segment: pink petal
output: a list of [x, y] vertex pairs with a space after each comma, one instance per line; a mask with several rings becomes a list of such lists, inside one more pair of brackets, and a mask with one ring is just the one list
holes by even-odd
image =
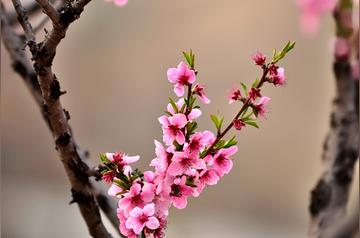
[[200, 110], [196, 108], [192, 110], [191, 111], [188, 116], [189, 121], [190, 120], [193, 120], [199, 117], [200, 117], [201, 113], [201, 110]]
[[108, 194], [111, 196], [118, 196], [116, 195], [124, 190], [117, 185], [116, 184], [112, 184], [109, 190], [108, 189]]
[[185, 127], [185, 126], [187, 123], [187, 119], [185, 115], [180, 113], [174, 115], [169, 119], [171, 123], [171, 124], [177, 127], [177, 128], [181, 128]]
[[138, 224], [137, 222], [133, 228], [133, 231], [137, 234], [139, 235], [142, 231], [145, 225], [146, 224], [141, 224], [139, 221]]
[[136, 207], [130, 211], [129, 215], [133, 217], [138, 217], [142, 215], [143, 215], [143, 210], [141, 208], [137, 207]]
[[136, 183], [132, 185], [130, 189], [130, 194], [133, 196], [139, 195], [141, 190], [141, 185], [137, 183]]
[[123, 156], [123, 161], [127, 164], [131, 164], [139, 160], [140, 158], [140, 156], [136, 155], [138, 156], [129, 156], [125, 155], [127, 156]]
[[149, 203], [151, 204], [146, 204], [148, 205], [144, 206], [143, 210], [142, 210], [144, 215], [149, 216], [150, 216], [154, 215], [155, 211], [155, 207], [154, 203]]
[[185, 75], [187, 70], [188, 70], [188, 68], [186, 64], [182, 61], [178, 64], [177, 68], [179, 75]]
[[148, 228], [153, 230], [157, 229], [160, 225], [160, 224], [157, 218], [153, 216], [151, 217], [149, 217], [148, 221], [146, 223], [146, 227], [148, 227]]
[[210, 99], [204, 94], [203, 94], [199, 97], [201, 101], [205, 104], [209, 104], [210, 103]]
[[114, 0], [115, 5], [119, 6], [120, 7], [125, 6], [128, 2], [128, 0]]
[[266, 105], [270, 100], [270, 98], [266, 96], [262, 96], [264, 97], [261, 97], [258, 104], [261, 105]]
[[175, 84], [174, 89], [175, 94], [179, 97], [182, 97], [184, 95], [185, 91], [184, 86], [180, 84]]
[[113, 159], [114, 153], [105, 153], [106, 156], [108, 160], [113, 161], [114, 161], [114, 157]]
[[179, 209], [184, 209], [187, 205], [187, 198], [183, 196], [181, 197], [172, 197], [172, 201], [174, 206], [175, 207]]
[[185, 137], [182, 132], [178, 131], [180, 132], [177, 132], [176, 136], [176, 140], [180, 145], [184, 144], [185, 140]]
[[184, 172], [184, 168], [177, 162], [172, 162], [168, 168], [167, 172], [168, 172], [169, 175], [174, 176], [182, 174]]
[[218, 152], [221, 153], [222, 153], [226, 156], [230, 156], [234, 154], [238, 151], [238, 147], [236, 146], [231, 146], [231, 147], [223, 149], [220, 149], [222, 150]]
[[168, 80], [172, 83], [176, 83], [178, 79], [179, 75], [178, 74], [178, 70], [175, 68], [170, 68], [167, 70], [167, 74]]
[[145, 171], [144, 173], [144, 177], [146, 181], [150, 183], [153, 182], [155, 176], [153, 172], [151, 171]]
[[170, 122], [168, 117], [166, 116], [162, 116], [158, 118], [159, 122], [164, 126], [166, 126], [170, 125]]

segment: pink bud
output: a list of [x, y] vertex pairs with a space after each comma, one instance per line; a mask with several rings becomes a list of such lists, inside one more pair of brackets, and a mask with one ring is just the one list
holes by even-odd
[[257, 65], [261, 66], [265, 64], [266, 60], [266, 56], [260, 52], [256, 52], [252, 57], [252, 59], [255, 63]]

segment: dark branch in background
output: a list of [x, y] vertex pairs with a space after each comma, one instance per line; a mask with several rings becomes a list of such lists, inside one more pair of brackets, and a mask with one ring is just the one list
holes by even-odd
[[[81, 212], [84, 219], [87, 224], [90, 234], [94, 237], [111, 237], [102, 223], [99, 211], [95, 200], [95, 196], [98, 203], [117, 230], [119, 224], [116, 214], [116, 204], [103, 191], [100, 184], [93, 183], [89, 180], [88, 175], [89, 168], [83, 161], [85, 154], [79, 148], [75, 142], [68, 122], [69, 114], [66, 110], [62, 108], [59, 98], [63, 93], [60, 89], [60, 85], [52, 71], [51, 67], [56, 48], [60, 41], [65, 35], [68, 25], [79, 17], [84, 7], [89, 1], [79, 1], [75, 3], [69, 2], [63, 6], [59, 12], [52, 11], [52, 19], [56, 19], [55, 12], [59, 20], [49, 36], [42, 42], [37, 45], [35, 39], [31, 25], [28, 21], [25, 11], [19, 0], [13, 0], [14, 5], [18, 14], [19, 21], [25, 32], [26, 41], [11, 28], [11, 22], [8, 14], [6, 14], [3, 3], [1, 1], [1, 10], [2, 36], [4, 44], [9, 53], [12, 60], [12, 65], [15, 71], [22, 77], [41, 111], [44, 119], [53, 135], [59, 153], [70, 181], [72, 189], [73, 200], [71, 201], [78, 203]], [[24, 51], [25, 44], [28, 45], [33, 56], [35, 71], [31, 66], [31, 64]]]
[[[323, 156], [324, 170], [317, 184], [311, 193], [311, 202], [310, 206], [311, 222], [309, 232], [309, 237], [324, 238], [330, 237], [331, 230], [341, 222], [345, 218], [346, 212], [346, 208], [349, 198], [350, 191], [353, 178], [354, 167], [358, 159], [359, 140], [358, 101], [358, 83], [353, 77], [351, 63], [351, 54], [344, 57], [335, 57], [333, 68], [336, 80], [336, 97], [334, 101], [331, 116], [330, 130], [325, 140], [323, 151]], [[350, 42], [353, 34], [353, 29], [346, 25], [341, 21], [341, 15], [348, 14], [344, 11], [352, 11], [352, 0], [339, 0], [334, 15], [337, 28], [337, 37], [343, 37]]]

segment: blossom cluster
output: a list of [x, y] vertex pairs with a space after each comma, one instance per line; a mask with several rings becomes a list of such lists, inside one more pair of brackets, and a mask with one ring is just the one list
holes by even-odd
[[156, 157], [151, 161], [150, 166], [154, 167], [154, 171], [141, 172], [131, 167], [133, 163], [139, 160], [140, 156], [130, 156], [120, 152], [116, 153], [105, 153], [100, 156], [103, 164], [100, 168], [103, 180], [111, 183], [108, 194], [119, 198], [117, 214], [120, 221], [120, 232], [125, 236], [131, 238], [152, 236], [156, 238], [164, 237], [170, 206], [179, 209], [184, 209], [187, 205], [189, 197], [198, 197], [206, 186], [217, 184], [220, 178], [229, 173], [233, 166], [232, 157], [237, 151], [235, 136], [228, 140], [222, 139], [231, 127], [239, 130], [246, 125], [251, 125], [257, 127], [256, 118], [263, 115], [268, 111], [265, 107], [270, 98], [262, 96], [260, 87], [267, 82], [276, 86], [285, 84], [284, 69], [277, 66], [277, 61], [284, 57], [293, 45], [289, 43], [282, 51], [273, 56], [273, 62], [266, 64], [266, 58], [261, 52], [254, 55], [253, 60], [263, 71], [262, 78], [254, 82], [248, 91], [246, 85], [242, 84], [244, 92], [240, 93], [240, 89], [235, 89], [229, 97], [229, 102], [238, 101], [243, 104], [239, 112], [224, 131], [220, 131], [224, 120], [214, 115], [210, 116], [217, 130], [217, 134], [207, 130], [203, 131], [197, 131], [197, 124], [196, 120], [201, 114], [200, 106], [196, 103], [198, 98], [203, 104], [211, 103], [204, 90], [204, 86], [196, 82], [197, 73], [194, 67], [194, 56], [192, 52], [184, 54], [187, 63], [181, 61], [176, 68], [169, 68], [167, 72], [168, 81], [173, 84], [175, 94], [179, 97], [176, 101], [171, 98], [164, 115], [158, 118], [163, 134], [162, 142], [155, 140], [155, 151]]

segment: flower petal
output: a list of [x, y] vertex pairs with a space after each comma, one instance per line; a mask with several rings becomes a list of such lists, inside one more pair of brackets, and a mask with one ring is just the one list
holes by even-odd
[[146, 223], [146, 227], [147, 227], [152, 230], [153, 230], [157, 229], [160, 225], [160, 224], [157, 218], [153, 216], [151, 217], [149, 217], [148, 221]]

